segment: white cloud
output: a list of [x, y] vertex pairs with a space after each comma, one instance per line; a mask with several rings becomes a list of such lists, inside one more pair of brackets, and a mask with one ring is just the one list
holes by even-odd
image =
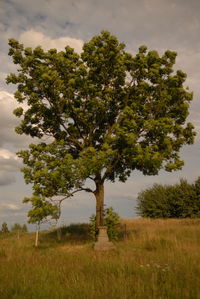
[[6, 149], [0, 148], [0, 174], [3, 171], [9, 171], [13, 172], [14, 171], [18, 171], [20, 167], [20, 162], [17, 156], [13, 153]]
[[20, 207], [18, 205], [10, 203], [0, 203], [0, 209], [1, 211], [6, 210], [10, 210], [15, 211], [20, 210]]
[[19, 171], [21, 164], [17, 156], [13, 153], [6, 149], [0, 148], [0, 186], [4, 186], [8, 185], [13, 184], [16, 180], [12, 172], [16, 172]]
[[10, 160], [8, 159], [18, 160], [17, 156], [8, 150], [6, 149], [1, 148], [0, 151], [0, 159], [1, 159]]
[[17, 107], [19, 106], [17, 102], [14, 98], [13, 94], [10, 93], [5, 91], [0, 91], [0, 147], [7, 145], [9, 145], [13, 146], [17, 148], [21, 148], [25, 146], [27, 146], [27, 144], [31, 143], [31, 138], [27, 136], [23, 135], [19, 135], [15, 133], [15, 128], [19, 122], [19, 119], [15, 118], [17, 117], [13, 115], [13, 110]]
[[77, 39], [70, 37], [61, 37], [57, 39], [53, 39], [48, 36], [47, 36], [40, 32], [38, 32], [33, 29], [21, 33], [20, 38], [19, 38], [21, 42], [25, 44], [25, 46], [34, 47], [41, 45], [45, 50], [53, 48], [55, 48], [59, 50], [64, 50], [64, 48], [68, 45], [73, 48], [79, 53], [81, 52], [83, 44], [83, 40]]

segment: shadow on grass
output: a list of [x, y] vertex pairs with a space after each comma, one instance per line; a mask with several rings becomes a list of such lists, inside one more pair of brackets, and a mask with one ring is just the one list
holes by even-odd
[[[70, 224], [69, 226], [65, 226], [58, 228], [53, 229], [53, 230], [45, 232], [41, 232], [39, 239], [39, 244], [38, 248], [43, 249], [47, 249], [47, 248], [59, 246], [59, 244], [64, 244], [68, 243], [73, 245], [90, 243], [94, 242], [90, 234], [90, 227], [88, 223], [79, 223], [77, 224]], [[116, 228], [118, 237], [117, 239], [118, 241], [123, 240], [129, 237], [129, 233], [122, 225], [118, 225]]]
[[88, 243], [88, 242], [92, 241], [90, 236], [89, 229], [89, 224], [85, 223], [80, 223], [76, 224], [71, 224], [68, 226], [64, 226], [45, 233], [44, 232], [43, 239], [47, 239], [46, 240], [58, 243], [67, 243], [65, 242], [80, 244]]

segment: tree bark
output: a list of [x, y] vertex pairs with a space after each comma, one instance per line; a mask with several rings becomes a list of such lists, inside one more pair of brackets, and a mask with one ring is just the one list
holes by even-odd
[[97, 229], [100, 226], [104, 226], [104, 183], [102, 181], [98, 180], [99, 181], [95, 181], [96, 185], [96, 189], [94, 193], [96, 198], [96, 223]]

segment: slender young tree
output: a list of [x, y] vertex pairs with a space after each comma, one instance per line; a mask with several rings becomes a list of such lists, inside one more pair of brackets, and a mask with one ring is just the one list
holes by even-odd
[[29, 210], [28, 215], [28, 222], [34, 224], [36, 224], [36, 226], [35, 247], [38, 247], [40, 225], [45, 222], [50, 218], [57, 219], [59, 214], [60, 214], [60, 206], [40, 196], [33, 195], [31, 198], [24, 198], [24, 202], [31, 202], [32, 204], [32, 209]]
[[[105, 180], [113, 182], [117, 180], [125, 182], [133, 170], [140, 170], [146, 175], [155, 175], [162, 168], [168, 171], [181, 169], [183, 162], [179, 156], [179, 150], [185, 144], [192, 144], [195, 136], [192, 123], [186, 123], [192, 94], [185, 89], [183, 85], [187, 75], [181, 71], [174, 72], [173, 67], [176, 56], [175, 52], [167, 51], [161, 56], [155, 51], [147, 51], [147, 46], [141, 46], [135, 56], [125, 51], [125, 45], [119, 41], [107, 31], [102, 31], [100, 35], [93, 37], [89, 42], [84, 44], [82, 53], [77, 55], [71, 47], [67, 46], [64, 51], [58, 52], [55, 48], [45, 52], [40, 46], [34, 49], [26, 48], [13, 38], [9, 42], [10, 47], [9, 54], [13, 58], [13, 62], [19, 66], [17, 74], [10, 74], [7, 78], [7, 83], [12, 83], [18, 86], [15, 96], [19, 104], [26, 103], [27, 109], [19, 107], [13, 113], [22, 119], [15, 131], [20, 134], [25, 134], [41, 139], [42, 143], [30, 145], [28, 150], [22, 151], [18, 153], [26, 166], [23, 170], [26, 183], [33, 183], [33, 196], [39, 196], [44, 200], [50, 197], [68, 197], [79, 191], [85, 190], [93, 193], [96, 199], [96, 211], [97, 227], [103, 225], [104, 187]], [[87, 187], [88, 178], [94, 182], [94, 188]], [[43, 142], [46, 136], [50, 136], [49, 141]]]
[[26, 233], [27, 232], [27, 228], [26, 224], [22, 225], [18, 223], [15, 223], [11, 228], [11, 232], [13, 232], [17, 234], [17, 239], [21, 238], [20, 237], [21, 232], [22, 233]]

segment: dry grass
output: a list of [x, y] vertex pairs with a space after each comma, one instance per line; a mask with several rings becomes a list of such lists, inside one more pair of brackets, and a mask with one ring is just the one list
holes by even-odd
[[116, 250], [105, 253], [98, 253], [93, 251], [91, 242], [75, 237], [70, 239], [68, 235], [59, 243], [51, 234], [42, 234], [39, 248], [34, 248], [34, 234], [26, 234], [19, 239], [12, 237], [0, 239], [0, 298], [4, 299], [17, 298], [79, 298], [91, 299], [106, 298], [113, 299], [138, 298], [153, 299], [162, 298], [177, 299], [181, 298], [198, 299], [200, 295], [200, 219], [182, 220], [173, 219], [169, 220], [159, 220], [139, 219], [131, 220], [127, 219], [122, 222], [126, 223], [127, 233], [127, 238], [116, 243]]

